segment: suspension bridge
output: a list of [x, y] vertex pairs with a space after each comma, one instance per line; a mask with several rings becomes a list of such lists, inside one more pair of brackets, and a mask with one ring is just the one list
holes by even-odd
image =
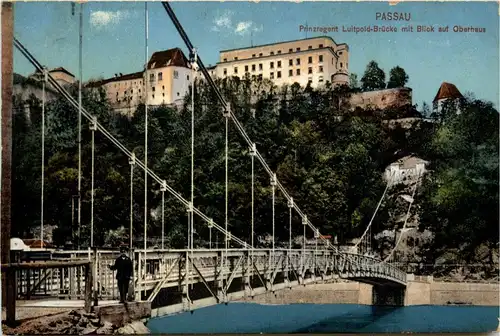
[[[47, 70], [20, 40], [14, 37], [14, 45], [20, 52], [43, 76], [42, 123], [42, 162], [41, 241], [43, 241], [44, 223], [44, 184], [45, 88], [50, 85], [73, 106], [78, 114], [78, 192], [81, 193], [81, 130], [83, 117], [88, 121], [91, 132], [91, 157], [90, 246], [87, 250], [55, 251], [50, 255], [51, 261], [86, 260], [90, 261], [92, 277], [85, 276], [84, 265], [69, 268], [57, 266], [33, 270], [23, 269], [18, 271], [17, 280], [18, 294], [28, 298], [51, 297], [82, 300], [91, 284], [93, 302], [115, 300], [118, 296], [117, 283], [108, 267], [119, 253], [94, 247], [94, 173], [95, 135], [98, 131], [130, 160], [130, 254], [134, 264], [134, 274], [130, 296], [137, 301], [151, 302], [155, 316], [184, 311], [256, 295], [339, 278], [373, 284], [374, 303], [402, 304], [406, 282], [406, 273], [395, 265], [394, 254], [402, 236], [384, 260], [373, 254], [371, 228], [373, 220], [391, 184], [389, 181], [369, 224], [352, 250], [346, 251], [331, 243], [313, 224], [281, 183], [239, 121], [233, 108], [225, 99], [204, 65], [199, 55], [168, 2], [161, 3], [190, 53], [190, 63], [192, 74], [191, 106], [191, 196], [186, 198], [170, 186], [148, 166], [148, 105], [145, 106], [145, 154], [142, 161], [100, 123], [96, 117], [82, 105], [82, 63], [81, 52], [82, 38], [80, 32], [80, 75], [78, 100], [74, 97], [50, 75]], [[218, 224], [194, 205], [194, 168], [195, 79], [200, 73], [218, 98], [225, 123], [225, 215], [224, 223]], [[248, 146], [251, 166], [251, 203], [250, 236], [243, 238], [230, 233], [228, 225], [228, 159], [229, 147], [228, 136], [230, 123]], [[161, 249], [154, 249], [148, 245], [148, 191], [145, 187], [144, 200], [143, 248], [134, 247], [132, 231], [135, 224], [132, 217], [133, 178], [136, 168], [143, 172], [146, 187], [150, 177], [162, 196], [162, 226]], [[260, 163], [270, 180], [272, 216], [269, 220], [272, 248], [259, 248], [255, 241], [254, 218], [254, 192], [255, 163]], [[170, 193], [188, 213], [186, 248], [179, 250], [164, 248], [164, 203], [165, 193]], [[287, 249], [275, 240], [275, 198], [279, 191], [287, 201], [289, 214], [289, 239]], [[210, 247], [195, 246], [193, 237], [195, 215], [210, 231]], [[293, 248], [292, 216], [299, 216], [303, 229], [303, 243], [300, 249]], [[148, 62], [148, 3], [145, 7], [145, 70]], [[212, 248], [212, 233], [213, 229], [224, 237], [223, 248]], [[315, 238], [313, 249], [305, 238], [309, 235]], [[78, 209], [78, 228], [81, 223], [81, 205]], [[83, 16], [80, 12], [80, 28]]]

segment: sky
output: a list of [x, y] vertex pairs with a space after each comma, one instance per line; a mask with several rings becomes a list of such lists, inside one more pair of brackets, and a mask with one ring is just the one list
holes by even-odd
[[[361, 78], [369, 61], [375, 60], [385, 72], [388, 79], [390, 69], [395, 66], [403, 67], [409, 76], [408, 87], [412, 87], [414, 104], [431, 103], [441, 83], [448, 82], [455, 84], [462, 93], [471, 92], [478, 98], [491, 101], [499, 108], [499, 4], [494, 2], [463, 2], [459, 3], [429, 2], [403, 2], [394, 6], [380, 2], [170, 2], [173, 9], [206, 66], [218, 62], [220, 50], [230, 49], [324, 35], [332, 37], [337, 43], [347, 43], [350, 49], [349, 70]], [[145, 2], [89, 2], [83, 5], [83, 55], [82, 68], [83, 80], [141, 71], [145, 62]], [[16, 2], [15, 7], [15, 35], [38, 60], [49, 68], [62, 66], [78, 77], [79, 3], [73, 16], [70, 2]], [[179, 47], [188, 55], [187, 49], [160, 2], [149, 2], [149, 56], [155, 51]], [[343, 32], [343, 26], [392, 26], [398, 28], [398, 32], [366, 33]], [[14, 54], [14, 72], [27, 75], [35, 71], [29, 62], [16, 50]], [[385, 11], [411, 14], [411, 21], [377, 21], [377, 14]], [[338, 32], [300, 32], [299, 25], [329, 27], [338, 26]], [[453, 32], [453, 26], [485, 28], [483, 33], [467, 33]], [[418, 25], [434, 26], [435, 32], [416, 32]], [[401, 26], [414, 25], [414, 32], [401, 32]], [[447, 27], [449, 32], [438, 32], [438, 27]]]

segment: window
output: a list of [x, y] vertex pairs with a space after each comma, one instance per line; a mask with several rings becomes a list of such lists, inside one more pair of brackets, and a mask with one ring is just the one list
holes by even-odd
[[313, 81], [311, 77], [309, 77], [308, 80], [308, 84], [312, 84], [312, 80]]
[[262, 80], [263, 76], [262, 78], [262, 74], [259, 74], [258, 77], [259, 80]]
[[155, 76], [152, 72], [152, 74], [150, 74], [150, 80], [152, 83], [155, 79]]
[[252, 79], [255, 80], [256, 78], [256, 76], [254, 75], [252, 75]]
[[225, 67], [223, 70], [223, 74], [226, 75], [227, 75], [227, 70]]
[[154, 94], [152, 94], [152, 98], [154, 99]]
[[281, 78], [281, 71], [278, 71], [277, 74], [277, 78]]
[[238, 69], [236, 66], [234, 69], [234, 73], [237, 74], [238, 73]]
[[270, 69], [273, 69], [274, 67], [274, 62], [270, 62]]
[[343, 53], [341, 50], [339, 53], [338, 51], [338, 55], [342, 55]]
[[332, 64], [334, 64], [334, 58], [332, 58]]
[[299, 76], [300, 76], [300, 69], [296, 69], [296, 75]]
[[348, 69], [348, 63], [346, 63], [346, 69]]
[[119, 94], [117, 91], [116, 93], [117, 97]]
[[343, 66], [343, 63], [341, 61], [340, 63], [340, 68], [344, 67]]
[[317, 71], [322, 72], [323, 72], [323, 66], [319, 66], [319, 70]]
[[177, 96], [180, 96], [180, 94], [181, 93], [177, 92]]
[[189, 80], [189, 75], [187, 75], [187, 80]]
[[152, 89], [152, 92], [155, 92], [155, 87], [153, 85]]
[[162, 90], [165, 90], [165, 86], [162, 86]]
[[274, 79], [274, 72], [270, 72], [270, 79]]
[[261, 53], [259, 53], [259, 57], [262, 57], [264, 55]]
[[245, 65], [245, 72], [248, 72], [248, 65]]
[[308, 63], [311, 64], [312, 62], [312, 56], [309, 56], [308, 59]]
[[277, 63], [277, 67], [280, 68], [281, 68], [281, 61], [278, 61]]
[[141, 89], [139, 89], [139, 93], [141, 93]]
[[289, 66], [293, 66], [293, 61], [291, 58], [289, 61]]
[[297, 59], [296, 60], [296, 65], [300, 65], [300, 58], [299, 58]]
[[252, 58], [256, 57], [256, 54], [252, 54]]
[[319, 62], [323, 62], [323, 55], [319, 55]]
[[234, 57], [234, 60], [238, 60], [238, 57]]
[[312, 72], [312, 67], [309, 67], [308, 70], [308, 74], [312, 74], [313, 70]]
[[174, 71], [174, 79], [178, 79], [178, 75], [179, 77], [178, 71]]
[[289, 77], [293, 76], [293, 70], [290, 69], [289, 72]]
[[296, 47], [296, 51], [299, 52], [301, 50], [299, 46], [297, 49]]
[[159, 72], [158, 75], [158, 81], [162, 81], [162, 72]]
[[131, 94], [133, 94], [133, 89], [131, 89]]
[[227, 62], [227, 58], [224, 58], [223, 61], [226, 62]]
[[263, 65], [261, 64], [259, 64], [259, 70], [262, 71], [263, 69]]
[[270, 54], [271, 56], [274, 55], [274, 52], [271, 51]]
[[319, 48], [323, 48], [323, 44], [319, 44]]
[[164, 98], [165, 94], [165, 93], [162, 94]]
[[324, 80], [323, 76], [319, 76], [319, 81], [320, 83], [324, 81]]
[[308, 46], [308, 48], [310, 51], [313, 47], [312, 46]]
[[255, 71], [256, 69], [256, 65], [254, 64], [252, 64], [252, 71]]
[[279, 50], [278, 49], [277, 54], [281, 54], [281, 50]]

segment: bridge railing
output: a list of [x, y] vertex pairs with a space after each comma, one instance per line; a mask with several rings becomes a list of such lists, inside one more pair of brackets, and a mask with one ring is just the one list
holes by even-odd
[[[243, 276], [242, 263], [249, 266], [251, 274], [258, 273], [276, 276], [276, 272], [294, 272], [302, 275], [306, 272], [315, 273], [318, 269], [330, 271], [346, 278], [368, 274], [375, 277], [385, 278], [402, 283], [406, 283], [406, 273], [393, 265], [384, 262], [372, 256], [349, 253], [338, 253], [332, 250], [274, 249], [228, 249], [226, 254], [226, 249], [167, 250], [158, 249], [145, 251], [139, 249], [131, 252], [134, 265], [134, 279], [131, 290], [137, 292], [155, 288], [163, 283], [169, 286], [180, 283], [186, 272], [186, 260], [190, 259], [196, 270], [189, 264], [188, 280], [192, 283], [200, 281], [202, 277], [213, 279], [216, 275], [226, 278], [233, 276]], [[70, 299], [82, 299], [85, 294], [85, 276], [84, 266], [61, 269], [24, 269], [17, 272], [18, 299], [26, 299], [44, 297], [54, 297]], [[51, 261], [88, 261], [92, 263], [93, 283], [99, 300], [113, 300], [119, 297], [115, 273], [108, 268], [119, 255], [119, 251], [101, 250], [53, 251]]]

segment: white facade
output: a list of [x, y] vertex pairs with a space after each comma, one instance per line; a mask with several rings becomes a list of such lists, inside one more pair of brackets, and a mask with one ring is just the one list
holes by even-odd
[[329, 82], [335, 85], [348, 84], [348, 62], [349, 50], [346, 44], [338, 44], [329, 37], [317, 37], [307, 39], [275, 43], [253, 47], [221, 51], [219, 64], [217, 63], [215, 72], [217, 77], [221, 78], [233, 76], [244, 78], [247, 74], [252, 78], [270, 79], [276, 86], [297, 83], [305, 87], [309, 82], [312, 87], [319, 87]]
[[416, 157], [409, 156], [401, 159], [391, 164], [386, 168], [385, 172], [384, 177], [387, 182], [392, 181], [392, 183], [401, 183], [406, 179], [413, 180], [422, 175], [426, 172], [426, 166], [429, 162]]

